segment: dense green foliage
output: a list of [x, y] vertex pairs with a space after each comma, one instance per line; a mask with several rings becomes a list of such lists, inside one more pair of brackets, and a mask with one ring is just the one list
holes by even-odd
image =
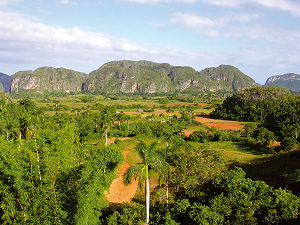
[[[87, 105], [74, 107], [57, 100], [43, 100], [50, 105], [38, 108], [32, 100], [24, 99], [16, 101], [0, 92], [0, 223], [5, 224], [141, 224], [146, 221], [144, 201], [140, 198], [129, 204], [109, 204], [104, 194], [114, 178], [117, 165], [123, 161], [121, 150], [131, 150], [140, 156], [138, 163], [133, 163], [127, 175], [126, 183], [140, 175], [140, 182], [145, 179], [147, 171], [156, 184], [151, 191], [149, 224], [286, 224], [299, 222], [300, 199], [289, 190], [281, 188], [275, 188], [258, 179], [250, 179], [247, 172], [257, 165], [262, 173], [266, 170], [263, 165], [251, 164], [243, 165], [237, 161], [230, 162], [225, 159], [220, 151], [203, 148], [218, 143], [235, 143], [247, 146], [252, 150], [265, 154], [274, 153], [280, 150], [269, 144], [281, 138], [283, 147], [290, 146], [294, 148], [299, 143], [295, 139], [295, 129], [298, 122], [298, 97], [290, 94], [283, 89], [274, 88], [279, 92], [275, 95], [266, 90], [254, 89], [245, 93], [237, 92], [237, 96], [244, 96], [244, 100], [252, 96], [265, 96], [253, 99], [258, 107], [264, 107], [265, 99], [271, 98], [276, 104], [264, 109], [263, 117], [256, 116], [261, 123], [248, 123], [243, 130], [235, 131], [209, 128], [194, 120], [198, 103], [184, 105], [168, 105], [170, 100], [156, 100], [154, 108], [141, 103], [124, 105], [113, 104], [109, 105], [101, 104], [92, 98], [80, 98], [77, 103]], [[289, 180], [289, 187], [299, 188], [299, 166], [298, 169], [285, 171], [277, 176], [283, 176]], [[156, 107], [165, 108], [167, 113], [131, 116], [121, 112], [122, 109], [151, 111]], [[134, 137], [127, 143], [133, 143], [130, 147], [126, 146], [127, 142], [115, 141], [115, 144], [104, 146], [104, 140], [106, 131], [110, 137]], [[181, 131], [189, 126], [197, 126], [198, 130], [187, 138]], [[299, 152], [293, 151], [285, 159], [285, 163], [299, 159]], [[216, 112], [228, 112], [219, 106]], [[242, 165], [247, 174], [241, 169], [232, 165]], [[272, 107], [277, 109], [276, 113], [267, 111]], [[194, 101], [182, 97], [182, 101]], [[44, 109], [51, 113], [44, 113]]]
[[[277, 135], [282, 143], [282, 147], [287, 150], [292, 150], [296, 148], [299, 142], [298, 134], [300, 126], [300, 97], [287, 91], [286, 89], [278, 87], [265, 87], [252, 88], [234, 93], [233, 96], [229, 97], [210, 114], [211, 117], [244, 121], [257, 122], [264, 122], [266, 127]], [[261, 135], [269, 135], [268, 133], [262, 134], [263, 130], [260, 129]], [[273, 139], [271, 136], [266, 139]]]
[[57, 115], [53, 117], [47, 117], [39, 110], [31, 100], [21, 100], [15, 104], [11, 102], [2, 94], [0, 105], [1, 115], [0, 122], [1, 126], [0, 135], [0, 186], [1, 205], [0, 207], [1, 224], [98, 224], [102, 208], [109, 206], [103, 192], [108, 188], [114, 177], [114, 172], [117, 165], [123, 158], [117, 146], [113, 145], [106, 147], [88, 144], [88, 136], [81, 129], [81, 122], [69, 116], [63, 115]]

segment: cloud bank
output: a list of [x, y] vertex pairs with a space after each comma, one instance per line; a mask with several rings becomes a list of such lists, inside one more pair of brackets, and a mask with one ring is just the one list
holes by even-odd
[[177, 3], [190, 4], [200, 2], [220, 7], [232, 7], [230, 8], [246, 7], [250, 5], [254, 5], [263, 7], [271, 9], [274, 9], [287, 12], [295, 16], [300, 17], [300, 3], [296, 1], [286, 0], [125, 0], [132, 3], [152, 4], [153, 5], [161, 3]]
[[[219, 58], [221, 62], [224, 58], [221, 54], [212, 52], [208, 54], [204, 52], [199, 52], [187, 50], [179, 50], [168, 48], [160, 48], [131, 41], [125, 38], [118, 38], [105, 34], [85, 31], [77, 27], [67, 28], [46, 25], [38, 22], [27, 16], [10, 12], [0, 11], [0, 68], [11, 68], [13, 64], [14, 72], [26, 69], [36, 69], [31, 67], [44, 66], [46, 65], [69, 68], [84, 72], [88, 72], [97, 68], [107, 61], [126, 59], [137, 60], [145, 59], [160, 62], [169, 62], [178, 65], [191, 65], [196, 64], [200, 57], [203, 59], [201, 65], [209, 65], [213, 58]], [[163, 28], [162, 24], [153, 24], [151, 25]]]

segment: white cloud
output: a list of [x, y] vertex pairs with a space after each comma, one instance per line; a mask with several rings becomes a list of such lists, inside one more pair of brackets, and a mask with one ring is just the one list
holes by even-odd
[[71, 2], [68, 0], [62, 0], [58, 2], [55, 3], [58, 5], [67, 5]]
[[132, 3], [152, 4], [153, 5], [161, 3], [176, 3], [174, 2], [183, 3], [195, 3], [200, 1], [202, 0], [124, 0]]
[[163, 30], [164, 30], [168, 29], [168, 25], [163, 23], [158, 23], [152, 22], [154, 23], [150, 23], [148, 24], [156, 29]]
[[236, 21], [240, 22], [245, 23], [257, 20], [261, 18], [262, 16], [258, 14], [244, 13], [242, 14], [234, 15], [229, 18], [228, 21]]
[[253, 40], [259, 40], [266, 41], [269, 43], [276, 43], [281, 44], [286, 46], [290, 45], [291, 46], [299, 46], [300, 48], [300, 44], [298, 41], [300, 38], [300, 30], [287, 30], [283, 28], [278, 28], [266, 27], [259, 25], [251, 25], [253, 26], [239, 27], [232, 27], [228, 28], [226, 32], [222, 35], [226, 38], [240, 38], [242, 39], [247, 38]]
[[[168, 62], [175, 65], [184, 65], [195, 66], [202, 68], [206, 65], [213, 66], [212, 61], [217, 62], [216, 59], [221, 63], [224, 58], [221, 54], [211, 52], [207, 53], [187, 50], [180, 50], [169, 48], [160, 48], [131, 41], [125, 38], [122, 39], [100, 33], [88, 32], [76, 27], [67, 29], [62, 27], [51, 26], [40, 23], [30, 17], [14, 13], [5, 12], [0, 10], [0, 67], [2, 71], [11, 74], [20, 70], [34, 69], [41, 66], [63, 67], [85, 72], [87, 73], [108, 61], [125, 59], [136, 60], [149, 60], [159, 62]], [[201, 64], [198, 62], [201, 58]]]
[[17, 2], [21, 1], [23, 0], [0, 0], [0, 7], [3, 6], [4, 6]]
[[188, 3], [188, 4], [200, 2], [204, 2], [204, 3], [220, 7], [227, 7], [236, 8], [254, 4], [255, 5], [262, 6], [268, 8], [275, 9], [283, 11], [290, 13], [295, 16], [300, 17], [300, 2], [296, 1], [286, 0], [124, 0], [133, 3], [151, 4], [168, 3]]
[[203, 0], [205, 3], [217, 6], [224, 7], [230, 7], [235, 8], [250, 5], [252, 4], [262, 6], [268, 8], [275, 9], [288, 12], [295, 16], [300, 17], [300, 3], [295, 1], [287, 0]]
[[213, 5], [223, 7], [233, 7], [233, 8], [237, 7], [241, 5], [241, 3], [245, 2], [245, 0], [203, 0], [203, 2]]
[[70, 5], [76, 5], [77, 3], [76, 2], [72, 2], [69, 0], [62, 0], [57, 2], [56, 1], [56, 5], [61, 5], [65, 6]]
[[211, 19], [199, 16], [195, 14], [185, 13], [175, 13], [173, 18], [170, 19], [171, 22], [175, 24], [180, 24], [189, 29], [196, 29], [208, 27], [222, 27], [227, 26], [221, 21], [215, 20], [211, 20]]
[[203, 30], [202, 33], [203, 35], [211, 38], [215, 38], [220, 36], [221, 35], [219, 31], [218, 30], [210, 29], [205, 29], [207, 30]]
[[300, 5], [299, 1], [295, 2], [297, 1], [281, 0], [251, 0], [254, 2], [262, 6], [264, 6], [268, 8], [271, 8], [280, 10], [288, 12], [294, 15], [295, 16], [300, 17]]

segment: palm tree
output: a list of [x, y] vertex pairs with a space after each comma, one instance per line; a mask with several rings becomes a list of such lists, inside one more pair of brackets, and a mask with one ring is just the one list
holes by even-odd
[[105, 146], [109, 145], [108, 144], [108, 129], [110, 125], [111, 122], [114, 121], [113, 115], [112, 114], [109, 110], [108, 108], [104, 108], [102, 111], [101, 122], [100, 126], [106, 131], [104, 131], [105, 133]]
[[148, 146], [143, 142], [141, 142], [137, 145], [136, 149], [142, 159], [142, 163], [137, 163], [132, 165], [126, 172], [124, 181], [126, 185], [131, 183], [133, 178], [138, 179], [141, 187], [143, 180], [145, 183], [145, 188], [146, 210], [146, 222], [148, 225], [149, 221], [150, 199], [149, 177], [152, 175], [152, 172], [158, 172], [160, 181], [166, 179], [170, 172], [170, 168], [162, 156], [157, 153], [156, 147], [160, 142], [154, 142]]

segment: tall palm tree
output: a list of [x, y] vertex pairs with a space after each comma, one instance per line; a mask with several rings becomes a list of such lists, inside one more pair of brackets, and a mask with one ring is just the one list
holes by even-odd
[[104, 108], [102, 111], [101, 118], [101, 123], [100, 125], [103, 129], [104, 127], [105, 137], [105, 146], [109, 145], [108, 144], [108, 129], [112, 121], [114, 121], [113, 114], [110, 112], [108, 108]]
[[165, 158], [157, 153], [156, 147], [160, 142], [154, 142], [148, 146], [143, 142], [141, 142], [137, 145], [136, 149], [142, 159], [142, 163], [137, 163], [132, 165], [126, 172], [124, 181], [126, 185], [131, 183], [133, 178], [138, 179], [141, 187], [143, 180], [145, 183], [145, 188], [146, 210], [146, 222], [148, 225], [149, 221], [150, 201], [150, 197], [149, 178], [153, 173], [151, 172], [158, 172], [160, 181], [166, 179], [170, 172], [170, 168], [164, 159]]

